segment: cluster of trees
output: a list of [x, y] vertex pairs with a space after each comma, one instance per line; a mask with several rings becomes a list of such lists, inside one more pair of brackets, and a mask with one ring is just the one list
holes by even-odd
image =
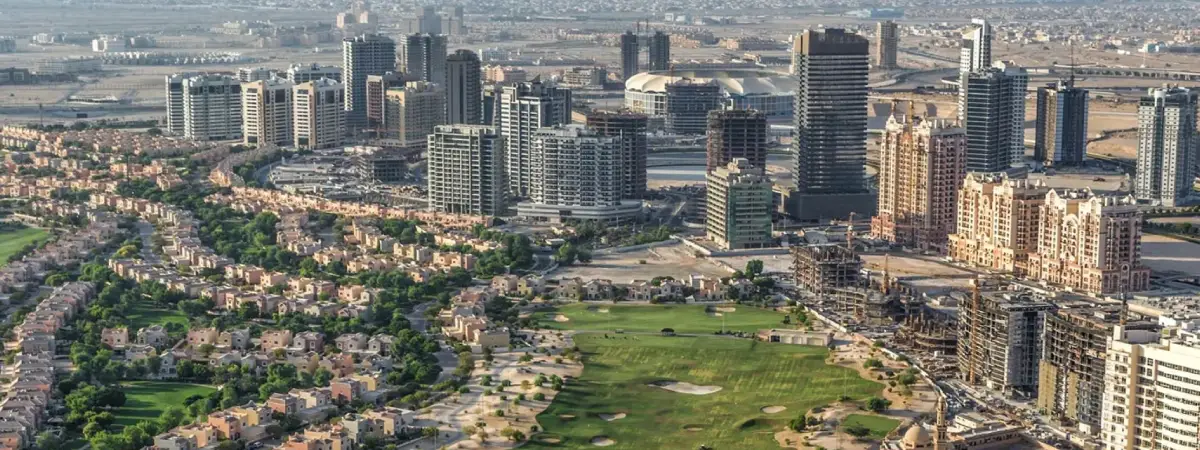
[[1200, 236], [1200, 225], [1194, 224], [1190, 222], [1164, 223], [1157, 223], [1146, 221], [1144, 227], [1147, 231], [1180, 235], [1185, 236]]
[[418, 221], [410, 221], [398, 219], [385, 219], [379, 222], [380, 231], [385, 234], [396, 239], [403, 244], [420, 244], [428, 246], [435, 246], [436, 242], [433, 234], [420, 232], [417, 228], [422, 223]]
[[485, 230], [481, 233], [475, 233], [481, 238], [500, 242], [502, 246], [498, 249], [475, 253], [479, 259], [475, 271], [476, 277], [487, 278], [497, 275], [526, 270], [533, 266], [535, 262], [533, 249], [531, 240], [526, 235], [503, 233]]
[[554, 255], [554, 260], [562, 265], [572, 265], [577, 261], [585, 264], [591, 261], [592, 256], [589, 250], [577, 246], [569, 242], [560, 246], [556, 251]]
[[596, 221], [587, 221], [574, 226], [574, 234], [569, 240], [577, 245], [588, 246], [598, 244], [610, 246], [626, 246], [646, 244], [668, 240], [673, 233], [678, 230], [668, 226], [660, 226], [647, 229], [643, 229], [627, 226], [611, 227]]

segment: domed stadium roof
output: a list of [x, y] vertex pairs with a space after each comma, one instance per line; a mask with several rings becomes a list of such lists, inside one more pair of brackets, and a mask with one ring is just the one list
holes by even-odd
[[665, 92], [667, 84], [684, 79], [700, 82], [716, 81], [720, 86], [723, 93], [736, 96], [775, 95], [794, 94], [798, 88], [798, 82], [786, 73], [752, 69], [708, 69], [704, 70], [685, 70], [644, 72], [634, 75], [626, 81], [625, 88], [630, 91], [651, 92]]

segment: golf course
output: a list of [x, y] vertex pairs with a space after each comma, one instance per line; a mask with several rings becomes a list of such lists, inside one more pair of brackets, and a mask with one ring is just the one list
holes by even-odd
[[[884, 385], [861, 378], [854, 370], [825, 364], [828, 348], [768, 343], [726, 336], [663, 336], [632, 333], [670, 327], [681, 333], [708, 334], [720, 329], [720, 316], [713, 322], [703, 306], [661, 306], [611, 305], [605, 313], [590, 305], [570, 305], [545, 314], [544, 327], [582, 330], [573, 337], [584, 357], [584, 369], [581, 378], [569, 382], [547, 410], [536, 418], [545, 431], [533, 437], [527, 448], [588, 448], [639, 449], [662, 448], [694, 449], [704, 444], [714, 448], [760, 449], [780, 448], [773, 435], [784, 428], [788, 421], [811, 408], [830, 404], [845, 396], [858, 401], [880, 393]], [[742, 305], [725, 320], [727, 329], [748, 331], [781, 326], [782, 314]], [[603, 332], [620, 328], [631, 333]], [[568, 320], [554, 319], [559, 313], [567, 316]], [[619, 319], [604, 319], [615, 313]]]

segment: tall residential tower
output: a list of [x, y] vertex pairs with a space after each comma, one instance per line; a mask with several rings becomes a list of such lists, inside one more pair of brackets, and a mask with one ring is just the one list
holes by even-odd
[[1196, 174], [1195, 170], [1197, 146], [1197, 104], [1200, 91], [1175, 87], [1165, 87], [1150, 90], [1140, 101], [1138, 115], [1137, 175], [1133, 192], [1138, 199], [1147, 200], [1169, 207], [1177, 206], [1185, 202], [1193, 190]]
[[366, 34], [343, 40], [343, 71], [344, 97], [346, 113], [346, 121], [352, 132], [367, 127], [366, 112], [366, 83], [368, 75], [381, 75], [395, 71], [396, 51], [395, 42], [389, 38], [374, 34]]

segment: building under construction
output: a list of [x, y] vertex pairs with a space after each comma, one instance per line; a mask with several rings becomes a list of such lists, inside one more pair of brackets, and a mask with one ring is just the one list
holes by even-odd
[[832, 309], [841, 313], [851, 316], [855, 319], [854, 324], [871, 327], [883, 327], [895, 325], [904, 313], [903, 301], [899, 293], [878, 290], [864, 285], [829, 289], [828, 294], [833, 303]]
[[1056, 309], [1054, 305], [1031, 293], [1009, 291], [980, 293], [977, 286], [971, 299], [959, 307], [958, 340], [957, 356], [961, 378], [970, 384], [981, 385], [1009, 396], [1031, 397], [1037, 393], [1038, 367], [1042, 353], [1042, 335], [1046, 315]]
[[796, 285], [801, 289], [817, 294], [826, 294], [835, 289], [859, 286], [860, 272], [863, 267], [863, 260], [852, 250], [842, 245], [826, 244], [793, 247], [791, 251], [793, 256], [793, 269]]
[[1075, 424], [1080, 431], [1094, 435], [1100, 432], [1101, 416], [1105, 382], [1104, 378], [1108, 341], [1112, 336], [1114, 327], [1124, 322], [1126, 329], [1153, 330], [1157, 328], [1153, 322], [1144, 320], [1130, 321], [1124, 318], [1124, 306], [1117, 304], [1099, 305], [1088, 304], [1060, 309], [1046, 316], [1042, 357], [1039, 368], [1037, 408], [1064, 424]]
[[938, 378], [953, 376], [958, 373], [956, 357], [958, 341], [957, 324], [940, 314], [926, 314], [923, 310], [920, 314], [906, 315], [900, 327], [892, 339], [892, 346], [899, 349], [916, 360], [919, 365]]

